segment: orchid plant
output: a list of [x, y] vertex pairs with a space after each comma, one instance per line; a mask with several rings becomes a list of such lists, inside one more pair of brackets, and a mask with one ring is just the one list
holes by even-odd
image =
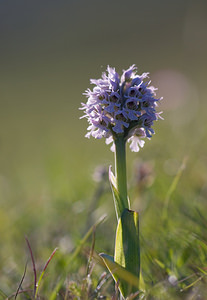
[[98, 79], [91, 79], [91, 84], [95, 85], [92, 90], [88, 88], [84, 94], [88, 98], [86, 103], [82, 103], [81, 109], [86, 113], [81, 118], [87, 118], [89, 124], [88, 128], [87, 138], [93, 137], [97, 139], [106, 138], [106, 144], [112, 144], [111, 149], [115, 154], [115, 175], [109, 167], [109, 178], [113, 194], [115, 209], [118, 223], [117, 225], [114, 257], [101, 253], [100, 255], [113, 277], [119, 288], [121, 295], [124, 299], [133, 293], [139, 293], [141, 289], [140, 280], [140, 256], [139, 233], [139, 213], [131, 210], [127, 190], [126, 161], [126, 142], [130, 143], [130, 149], [135, 152], [144, 146], [145, 138], [150, 139], [155, 132], [152, 127], [154, 122], [161, 118], [160, 114], [156, 110], [160, 99], [155, 98], [156, 94], [156, 90], [148, 79], [149, 73], [144, 73], [141, 75], [137, 75], [137, 68], [133, 64], [119, 76], [115, 69], [108, 66], [107, 71], [102, 74], [102, 78]]

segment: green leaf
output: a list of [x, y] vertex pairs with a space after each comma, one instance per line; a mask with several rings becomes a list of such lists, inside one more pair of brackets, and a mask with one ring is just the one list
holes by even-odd
[[123, 287], [123, 284], [128, 287], [128, 296], [132, 291], [132, 287], [134, 287], [134, 291], [138, 291], [139, 282], [139, 278], [115, 262], [114, 261], [113, 257], [103, 253], [100, 254], [100, 255], [115, 281], [118, 285], [121, 292], [124, 297], [126, 297], [125, 292], [122, 287]]
[[[114, 261], [131, 273], [139, 279], [140, 277], [140, 256], [139, 233], [139, 216], [137, 212], [131, 210], [125, 209], [118, 222], [116, 234], [116, 239], [115, 248]], [[140, 285], [128, 287], [130, 286], [124, 282], [120, 281], [120, 288], [124, 297], [128, 296], [129, 294], [138, 290], [139, 286]]]
[[116, 179], [111, 169], [111, 165], [109, 168], [109, 179], [112, 191], [114, 202], [115, 209], [117, 218], [118, 220], [119, 218], [120, 217], [123, 210], [123, 208], [121, 204], [123, 202], [120, 200], [120, 196], [119, 193], [117, 189], [117, 184]]

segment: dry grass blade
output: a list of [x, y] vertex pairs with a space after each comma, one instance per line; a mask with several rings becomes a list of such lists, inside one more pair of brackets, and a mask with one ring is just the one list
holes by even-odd
[[138, 296], [142, 293], [140, 291], [136, 291], [138, 292], [131, 294], [128, 298], [127, 296], [127, 300], [132, 300], [137, 299], [137, 295]]
[[118, 300], [119, 294], [119, 282], [118, 280], [115, 284], [115, 292], [111, 299], [112, 300]]
[[29, 262], [26, 262], [24, 272], [22, 276], [21, 280], [17, 289], [14, 299], [16, 300], [18, 295], [23, 282], [25, 277], [27, 268], [27, 263]]
[[36, 293], [37, 281], [37, 276], [35, 262], [33, 254], [29, 241], [27, 237], [25, 237], [25, 239], [27, 243], [31, 257], [33, 266], [34, 278], [34, 297]]

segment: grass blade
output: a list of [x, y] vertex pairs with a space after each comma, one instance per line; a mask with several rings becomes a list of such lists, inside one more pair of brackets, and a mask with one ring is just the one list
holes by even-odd
[[186, 156], [183, 160], [183, 161], [174, 178], [171, 184], [169, 189], [168, 190], [164, 203], [163, 212], [162, 211], [162, 216], [164, 220], [167, 219], [168, 213], [168, 208], [170, 199], [177, 186], [177, 185], [184, 170], [185, 169], [188, 158]]
[[35, 262], [33, 254], [29, 241], [27, 237], [25, 237], [25, 239], [27, 243], [27, 245], [29, 249], [30, 254], [32, 261], [33, 266], [34, 278], [34, 296], [35, 298], [37, 283], [37, 276]]
[[17, 289], [14, 299], [16, 300], [19, 293], [20, 289], [25, 277], [27, 268], [27, 263], [29, 262], [26, 262], [26, 263], [23, 275], [22, 276], [21, 280]]
[[40, 275], [39, 279], [37, 283], [35, 295], [35, 299], [36, 299], [38, 292], [39, 287], [42, 279], [46, 270], [48, 266], [48, 265], [52, 259], [58, 249], [59, 248], [55, 248], [54, 250], [47, 261], [43, 269], [43, 270]]

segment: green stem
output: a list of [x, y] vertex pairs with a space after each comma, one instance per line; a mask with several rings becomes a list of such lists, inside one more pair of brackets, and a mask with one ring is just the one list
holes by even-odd
[[115, 144], [115, 173], [117, 185], [117, 189], [119, 194], [120, 200], [120, 213], [122, 214], [125, 208], [129, 209], [130, 207], [129, 206], [127, 192], [127, 186], [126, 167], [126, 142], [124, 138], [124, 136], [119, 136], [114, 139]]

